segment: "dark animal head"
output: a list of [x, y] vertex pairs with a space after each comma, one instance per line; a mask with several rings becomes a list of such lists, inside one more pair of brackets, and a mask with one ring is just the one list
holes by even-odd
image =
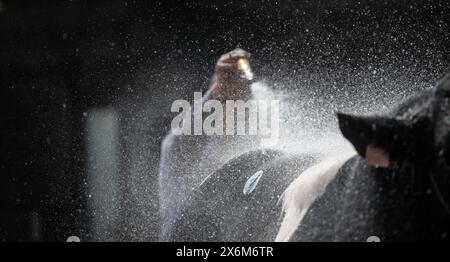
[[390, 113], [382, 116], [355, 116], [338, 113], [339, 126], [343, 135], [352, 143], [359, 155], [366, 159], [366, 164], [391, 168], [397, 166], [411, 165], [415, 169], [431, 175], [432, 183], [438, 186], [445, 199], [449, 198], [450, 178], [450, 74], [447, 74], [438, 84], [435, 88], [424, 91], [401, 104]]

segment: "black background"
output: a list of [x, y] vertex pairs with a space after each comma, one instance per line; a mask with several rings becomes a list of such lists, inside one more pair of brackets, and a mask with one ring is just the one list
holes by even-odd
[[[371, 66], [388, 68], [394, 76], [416, 75], [418, 80], [433, 83], [449, 66], [450, 5], [448, 1], [369, 0], [325, 1], [320, 0], [238, 1], [75, 1], [0, 1], [0, 64], [1, 112], [0, 117], [1, 139], [0, 194], [0, 240], [7, 241], [55, 240], [63, 241], [70, 235], [89, 236], [87, 198], [84, 190], [86, 153], [83, 145], [84, 112], [95, 107], [113, 106], [120, 112], [121, 134], [121, 174], [125, 179], [129, 174], [127, 166], [132, 164], [135, 145], [145, 144], [143, 156], [148, 163], [146, 173], [156, 183], [147, 185], [157, 200], [157, 172], [160, 143], [170, 124], [169, 108], [173, 97], [192, 99], [192, 91], [206, 89], [218, 55], [238, 46], [251, 52], [258, 72], [270, 80], [294, 75], [305, 68], [311, 74], [322, 74], [326, 78], [327, 72], [339, 71], [347, 76]], [[135, 238], [127, 217], [140, 215], [129, 213], [132, 208], [121, 211], [122, 226], [117, 229], [115, 240], [156, 240], [158, 225], [157, 201], [153, 202], [148, 211], [153, 215], [140, 223], [147, 223], [149, 233], [142, 238]], [[33, 214], [38, 214], [42, 228], [37, 236], [32, 229]], [[123, 205], [137, 205], [130, 198], [126, 184], [122, 189]], [[140, 140], [130, 139], [130, 133], [139, 134]], [[141, 121], [138, 126], [132, 124], [136, 121]]]

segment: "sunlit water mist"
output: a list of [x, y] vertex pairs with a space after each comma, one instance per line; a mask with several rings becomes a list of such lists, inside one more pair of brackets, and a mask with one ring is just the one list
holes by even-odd
[[336, 112], [342, 112], [359, 115], [380, 114], [387, 112], [391, 108], [419, 91], [433, 87], [442, 72], [438, 70], [430, 71], [422, 71], [412, 68], [407, 72], [397, 70], [403, 65], [387, 65], [376, 70], [344, 69], [335, 71], [323, 68], [316, 72], [311, 72], [306, 69], [289, 67], [278, 72], [292, 72], [285, 75], [278, 73], [267, 77], [267, 81], [257, 82], [252, 85], [253, 96], [257, 99], [280, 99], [280, 130], [279, 143], [275, 148], [287, 153], [297, 154], [302, 153], [311, 153], [323, 156], [332, 156], [352, 149], [350, 143], [342, 136], [338, 126]]
[[[251, 87], [253, 98], [257, 100], [280, 100], [280, 133], [278, 143], [270, 148], [276, 149], [288, 154], [310, 153], [315, 155], [326, 156], [350, 150], [351, 148], [350, 144], [341, 136], [337, 127], [337, 121], [328, 121], [335, 112], [332, 111], [325, 114], [312, 107], [308, 108], [303, 105], [308, 104], [314, 104], [314, 97], [307, 97], [299, 98], [295, 93], [286, 91], [275, 91], [267, 84], [263, 82], [254, 82]], [[263, 142], [259, 147], [264, 148], [267, 147]], [[272, 114], [271, 117], [277, 117]]]

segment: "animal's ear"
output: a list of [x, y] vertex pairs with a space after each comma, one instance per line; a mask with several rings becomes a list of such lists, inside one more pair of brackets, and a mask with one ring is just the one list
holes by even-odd
[[450, 96], [450, 72], [449, 72], [440, 80], [435, 90], [435, 96], [438, 98], [449, 98]]
[[341, 113], [337, 113], [339, 123], [339, 127], [344, 137], [352, 143], [359, 155], [365, 158], [366, 164], [373, 166], [389, 167], [395, 159], [401, 152], [407, 143], [408, 131], [408, 127], [401, 121], [392, 118], [373, 116], [355, 116]]

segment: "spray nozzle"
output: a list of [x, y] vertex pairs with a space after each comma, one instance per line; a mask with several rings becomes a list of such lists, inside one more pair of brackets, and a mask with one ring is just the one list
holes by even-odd
[[239, 58], [237, 61], [237, 67], [240, 73], [240, 76], [248, 80], [253, 80], [254, 75], [253, 74], [251, 67], [250, 62], [247, 58]]

